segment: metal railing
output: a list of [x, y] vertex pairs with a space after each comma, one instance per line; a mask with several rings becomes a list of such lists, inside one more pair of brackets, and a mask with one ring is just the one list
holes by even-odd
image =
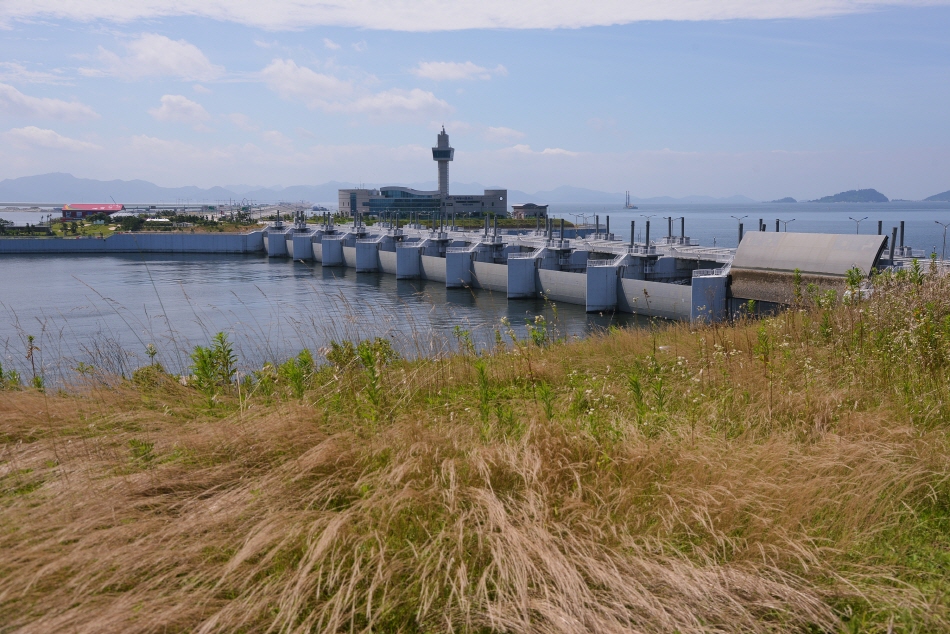
[[537, 249], [531, 252], [517, 252], [508, 254], [508, 259], [532, 259], [538, 257], [543, 253], [543, 249]]
[[692, 273], [692, 277], [700, 277], [717, 276], [721, 276], [725, 274], [727, 267], [720, 267], [722, 268], [710, 269], [695, 269]]

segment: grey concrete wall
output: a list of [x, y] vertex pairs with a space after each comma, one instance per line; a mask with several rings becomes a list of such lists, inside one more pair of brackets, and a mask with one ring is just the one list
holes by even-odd
[[690, 318], [692, 323], [724, 321], [728, 317], [727, 306], [727, 276], [705, 276], [692, 278], [691, 295], [691, 313]]
[[446, 260], [441, 257], [421, 255], [420, 260], [421, 271], [422, 275], [425, 279], [444, 282], [446, 281]]
[[345, 244], [342, 248], [343, 258], [345, 266], [352, 268], [357, 268], [356, 250], [356, 246], [345, 246]]
[[325, 236], [322, 242], [322, 262], [323, 266], [343, 266], [345, 263], [343, 253], [343, 243], [340, 237], [334, 236], [331, 237]]
[[381, 270], [385, 273], [389, 274], [396, 275], [397, 271], [397, 257], [395, 251], [384, 251], [380, 250], [378, 254], [379, 261]]
[[541, 291], [545, 297], [555, 301], [560, 301], [582, 305], [586, 305], [587, 287], [587, 277], [585, 273], [576, 273], [543, 269], [538, 272], [541, 285]]
[[314, 242], [312, 245], [313, 259], [319, 262], [323, 263], [323, 246], [322, 242]]
[[0, 254], [7, 253], [27, 254], [36, 253], [58, 254], [97, 253], [204, 253], [239, 254], [261, 252], [265, 250], [262, 230], [244, 234], [218, 233], [132, 233], [112, 235], [106, 238], [0, 238]]
[[538, 290], [538, 261], [533, 258], [509, 258], [507, 262], [508, 273], [507, 298], [532, 298], [537, 296]]
[[447, 288], [458, 288], [472, 285], [472, 272], [473, 252], [448, 252], [446, 255], [446, 284]]
[[355, 247], [356, 263], [356, 268], [357, 272], [373, 272], [379, 270], [378, 250], [379, 244], [375, 242], [371, 243], [361, 242], [357, 242]]
[[420, 277], [421, 273], [420, 250], [415, 247], [396, 248], [397, 264], [397, 272], [396, 274], [398, 279], [415, 279]]
[[286, 230], [275, 230], [267, 229], [264, 233], [265, 246], [269, 257], [287, 257]]
[[314, 235], [313, 231], [301, 232], [293, 231], [292, 238], [288, 246], [292, 258], [300, 260], [311, 260], [313, 257], [313, 250], [311, 246]]
[[612, 266], [588, 267], [587, 271], [586, 300], [586, 312], [599, 312], [616, 310], [619, 282], [619, 268]]
[[618, 309], [622, 311], [645, 315], [681, 320], [686, 320], [690, 318], [692, 306], [692, 291], [690, 286], [628, 279], [620, 279], [621, 288], [618, 297]]
[[475, 261], [473, 264], [473, 285], [479, 288], [489, 289], [494, 291], [507, 292], [507, 281], [508, 277], [506, 265]]

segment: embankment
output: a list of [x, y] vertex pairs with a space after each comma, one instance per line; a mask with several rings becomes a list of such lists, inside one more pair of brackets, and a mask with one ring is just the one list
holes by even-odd
[[81, 237], [74, 238], [24, 237], [0, 238], [0, 254], [84, 254], [133, 253], [193, 253], [244, 254], [264, 251], [263, 233], [258, 231], [241, 234], [225, 233], [122, 233], [103, 238]]

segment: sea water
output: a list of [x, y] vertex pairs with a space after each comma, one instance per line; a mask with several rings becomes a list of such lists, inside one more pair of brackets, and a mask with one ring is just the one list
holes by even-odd
[[511, 331], [518, 340], [529, 336], [527, 324], [543, 325], [552, 338], [578, 338], [610, 327], [651, 323], [649, 319], [625, 314], [586, 314], [584, 307], [537, 300], [507, 300], [504, 293], [471, 289], [446, 289], [444, 283], [402, 279], [379, 273], [357, 273], [353, 269], [258, 256], [197, 255], [124, 254], [120, 255], [0, 255], [0, 362], [5, 368], [31, 372], [25, 357], [29, 336], [34, 336], [35, 358], [48, 378], [65, 377], [82, 363], [112, 373], [126, 374], [149, 361], [145, 351], [151, 343], [158, 352], [155, 360], [180, 373], [189, 366], [189, 353], [195, 345], [206, 345], [217, 332], [225, 332], [234, 343], [244, 369], [259, 368], [263, 362], [280, 362], [307, 348], [316, 355], [332, 341], [388, 337], [405, 356], [437, 354], [451, 349], [467, 336], [481, 348], [493, 345], [498, 334], [509, 344]]
[[[26, 369], [27, 336], [35, 337], [35, 358], [49, 376], [64, 376], [81, 363], [122, 373], [149, 361], [144, 351], [150, 343], [159, 351], [156, 360], [177, 371], [187, 370], [190, 349], [207, 343], [216, 332], [228, 332], [247, 368], [288, 358], [306, 347], [317, 353], [333, 340], [386, 336], [394, 339], [406, 355], [429, 354], [450, 348], [466, 332], [483, 347], [510, 328], [519, 339], [528, 336], [526, 324], [539, 318], [557, 330], [554, 336], [581, 337], [615, 325], [649, 325], [649, 320], [629, 315], [585, 314], [583, 307], [536, 300], [507, 300], [503, 294], [479, 290], [446, 289], [443, 283], [396, 279], [392, 276], [252, 255], [246, 256], [146, 255], [0, 256], [0, 360], [5, 368]], [[575, 222], [611, 221], [611, 232], [628, 241], [633, 219], [638, 240], [642, 240], [647, 218], [651, 221], [651, 238], [666, 236], [669, 217], [673, 217], [673, 235], [679, 235], [681, 217], [685, 218], [686, 235], [706, 246], [735, 247], [740, 219], [746, 231], [755, 231], [761, 217], [768, 231], [775, 231], [775, 219], [783, 220], [782, 231], [874, 234], [881, 219], [885, 235], [905, 221], [905, 244], [922, 251], [943, 254], [944, 228], [936, 222], [950, 223], [950, 204], [894, 202], [883, 204], [833, 204], [679, 205], [639, 204], [637, 211], [599, 204], [551, 204], [549, 214]], [[20, 223], [41, 221], [27, 212], [0, 212], [0, 217]]]

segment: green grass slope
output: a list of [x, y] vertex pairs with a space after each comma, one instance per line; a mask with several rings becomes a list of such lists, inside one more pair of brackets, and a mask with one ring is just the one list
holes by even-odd
[[20, 388], [7, 370], [0, 404], [0, 630], [98, 632], [650, 632], [924, 632], [950, 629], [950, 280], [919, 270], [904, 278], [878, 278], [871, 298], [849, 305], [818, 296], [775, 318], [693, 329], [685, 325], [615, 331], [577, 342], [559, 342], [546, 323], [535, 324], [532, 338], [476, 354], [461, 331], [459, 355], [399, 361], [385, 341], [335, 345], [320, 366], [307, 353], [237, 380], [226, 340], [195, 352], [194, 375], [184, 380], [149, 366], [126, 382], [85, 369], [71, 388], [57, 393]]

